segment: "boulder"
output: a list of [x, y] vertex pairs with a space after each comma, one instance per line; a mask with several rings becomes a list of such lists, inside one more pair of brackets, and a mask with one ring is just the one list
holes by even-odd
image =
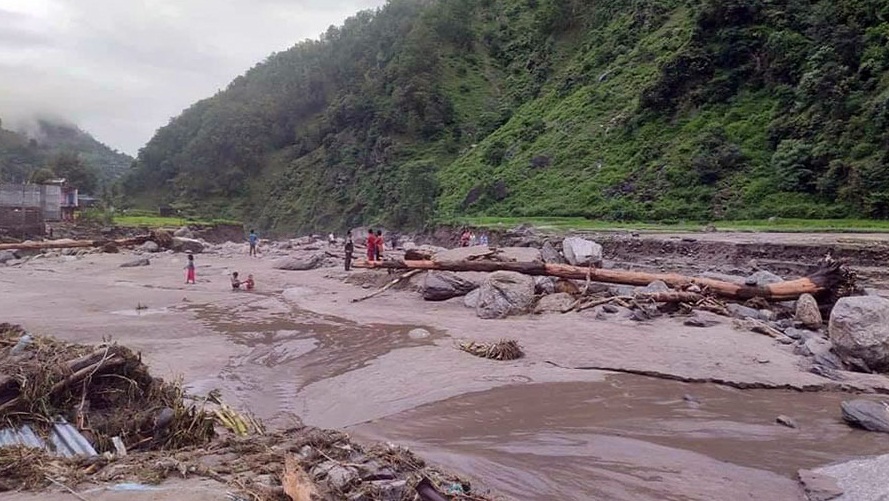
[[198, 254], [204, 251], [204, 246], [202, 242], [198, 240], [184, 237], [174, 237], [172, 240], [171, 249], [176, 252], [188, 252], [194, 254]]
[[484, 319], [497, 319], [527, 312], [531, 308], [534, 298], [534, 280], [530, 277], [519, 273], [504, 271], [498, 271], [490, 274], [480, 287], [479, 300], [476, 310], [478, 317]]
[[564, 256], [571, 265], [578, 266], [600, 266], [602, 262], [603, 250], [602, 246], [592, 241], [577, 237], [568, 237], [563, 240], [563, 245], [562, 245]]
[[809, 294], [803, 294], [796, 303], [796, 307], [795, 320], [805, 327], [814, 330], [820, 329], [823, 323], [823, 319], [817, 302], [813, 296]]
[[175, 231], [173, 234], [174, 237], [179, 237], [191, 239], [195, 238], [194, 234], [187, 226], [183, 226]]
[[6, 250], [4, 251], [0, 251], [0, 264], [4, 264], [10, 261], [14, 260], [18, 258], [15, 251], [11, 250]]
[[160, 251], [160, 247], [156, 242], [152, 241], [147, 241], [140, 246], [139, 246], [137, 250], [148, 253], [156, 253]]
[[431, 260], [438, 253], [446, 251], [446, 248], [429, 245], [415, 246], [410, 246], [405, 245], [405, 251], [404, 260]]
[[478, 287], [476, 283], [466, 279], [454, 273], [449, 272], [432, 271], [426, 274], [423, 286], [423, 299], [429, 301], [442, 301], [465, 295]]
[[741, 319], [748, 319], [764, 320], [760, 311], [746, 306], [735, 303], [730, 303], [725, 307], [733, 317]]
[[541, 256], [544, 262], [548, 264], [565, 264], [565, 259], [555, 248], [549, 241], [545, 241], [541, 249]]
[[544, 296], [539, 299], [534, 309], [534, 313], [540, 314], [543, 313], [561, 313], [572, 305], [575, 300], [570, 294], [564, 293], [555, 294]]
[[874, 296], [842, 297], [834, 307], [829, 320], [829, 336], [834, 345], [836, 353], [844, 360], [851, 358], [859, 359], [873, 370], [882, 371], [889, 369], [889, 300]]
[[852, 426], [864, 429], [869, 431], [889, 433], [889, 412], [885, 403], [868, 400], [859, 399], [859, 400], [848, 401], [842, 402], [841, 406], [843, 419]]
[[539, 276], [534, 277], [535, 287], [535, 293], [540, 295], [553, 294], [555, 291], [556, 281], [553, 277]]
[[650, 294], [666, 292], [670, 292], [670, 289], [665, 282], [659, 280], [649, 284], [645, 287], [640, 287], [635, 290], [636, 293], [646, 294]]
[[149, 266], [151, 261], [147, 258], [140, 258], [131, 261], [125, 262], [119, 266], [124, 268], [131, 267], [136, 267]]
[[324, 255], [316, 254], [309, 257], [302, 258], [290, 257], [283, 258], [278, 260], [273, 263], [273, 268], [278, 270], [295, 271], [306, 271], [316, 269], [320, 267], [324, 261]]
[[764, 287], [764, 286], [776, 283], [783, 282], [783, 278], [765, 270], [760, 270], [745, 279], [745, 285], [752, 286]]
[[312, 468], [311, 475], [317, 480], [324, 477], [329, 486], [338, 491], [342, 491], [352, 483], [360, 479], [358, 470], [354, 467], [345, 465], [335, 461], [327, 461]]
[[805, 492], [806, 497], [808, 501], [829, 501], [838, 498], [844, 494], [844, 490], [838, 486], [837, 480], [833, 477], [821, 473], [817, 473], [809, 470], [799, 470], [798, 474], [800, 482]]
[[477, 288], [465, 295], [463, 301], [466, 308], [476, 309], [478, 304], [480, 291], [478, 288]]

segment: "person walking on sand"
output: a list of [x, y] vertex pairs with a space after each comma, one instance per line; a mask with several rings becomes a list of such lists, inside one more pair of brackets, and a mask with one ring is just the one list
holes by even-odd
[[196, 284], [195, 277], [195, 271], [194, 254], [188, 254], [187, 258], [186, 273], [186, 284]]
[[376, 243], [376, 236], [373, 229], [369, 229], [368, 232], [366, 246], [367, 244], [367, 261], [375, 261], [376, 251], [377, 246]]
[[251, 229], [248, 238], [250, 248], [249, 250], [249, 254], [252, 258], [257, 256], [257, 246], [259, 238], [255, 232], [255, 230]]

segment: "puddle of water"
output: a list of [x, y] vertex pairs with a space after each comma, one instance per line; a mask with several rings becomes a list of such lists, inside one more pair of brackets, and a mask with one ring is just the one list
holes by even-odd
[[133, 309], [113, 311], [109, 313], [116, 315], [129, 316], [135, 316], [133, 317], [156, 315], [161, 314], [165, 314], [170, 312], [170, 308], [145, 308], [139, 309], [133, 308]]
[[[737, 477], [749, 482], [756, 478], [756, 470], [766, 470], [774, 479], [763, 478], [760, 487], [793, 479], [797, 470], [862, 456], [889, 452], [889, 436], [854, 430], [841, 422], [839, 404], [850, 395], [766, 390], [739, 390], [712, 385], [694, 385], [634, 376], [619, 376], [602, 383], [565, 383], [511, 386], [453, 398], [350, 429], [361, 438], [399, 442], [415, 449], [427, 458], [480, 479], [487, 485], [519, 499], [733, 499], [729, 490], [708, 498], [706, 493], [714, 479]], [[792, 429], [775, 424], [776, 417], [784, 414], [796, 420], [800, 428]], [[746, 499], [757, 485], [744, 486]], [[688, 393], [695, 397], [688, 401], [683, 398]]]
[[301, 414], [305, 403], [298, 400], [298, 392], [307, 385], [364, 367], [377, 358], [397, 349], [431, 345], [445, 335], [433, 329], [424, 328], [428, 335], [417, 336], [418, 326], [376, 324], [362, 325], [342, 319], [289, 308], [283, 313], [263, 299], [256, 303], [224, 308], [213, 305], [190, 305], [182, 308], [194, 313], [206, 326], [225, 336], [231, 341], [246, 348], [244, 355], [232, 357], [220, 374], [220, 384], [228, 396], [274, 426], [281, 413]]

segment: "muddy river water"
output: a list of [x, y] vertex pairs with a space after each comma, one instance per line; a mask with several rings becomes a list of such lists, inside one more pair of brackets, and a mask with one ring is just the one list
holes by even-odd
[[[839, 419], [837, 409], [848, 394], [783, 390], [742, 390], [711, 384], [692, 384], [639, 376], [611, 374], [599, 382], [531, 383], [529, 378], [482, 391], [471, 392], [379, 418], [372, 410], [373, 395], [349, 402], [347, 413], [336, 422], [360, 439], [395, 442], [411, 447], [429, 460], [472, 476], [483, 486], [520, 499], [724, 499], [725, 478], [732, 478], [731, 488], [746, 491], [751, 499], [784, 498], [792, 489], [797, 470], [889, 451], [889, 435], [875, 435], [849, 428]], [[314, 409], [329, 406], [336, 395], [306, 397], [301, 391], [308, 386], [363, 368], [390, 352], [433, 345], [446, 337], [443, 333], [413, 325], [358, 324], [344, 319], [298, 310], [271, 312], [256, 304], [236, 310], [206, 306], [185, 307], [210, 327], [244, 348], [243, 354], [232, 358], [217, 378], [191, 384], [197, 392], [222, 385], [228, 395], [274, 426], [285, 426], [301, 415], [309, 425], [329, 426], [329, 419], [315, 418]], [[440, 389], [420, 378], [410, 379], [415, 392], [434, 392]], [[775, 423], [779, 415], [789, 416], [798, 427], [792, 428]]]

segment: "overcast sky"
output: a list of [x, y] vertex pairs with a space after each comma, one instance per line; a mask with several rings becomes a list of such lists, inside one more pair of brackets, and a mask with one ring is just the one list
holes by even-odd
[[112, 147], [133, 154], [150, 139], [154, 131], [198, 99], [210, 96], [272, 52], [284, 50], [302, 40], [314, 37], [358, 11], [383, 5], [386, 0], [0, 0], [0, 117], [6, 126], [35, 114], [52, 114], [69, 120]]

